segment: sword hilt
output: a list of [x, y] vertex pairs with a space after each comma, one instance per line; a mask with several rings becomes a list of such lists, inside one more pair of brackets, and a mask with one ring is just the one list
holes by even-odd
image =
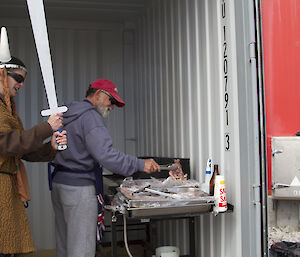
[[[60, 145], [58, 142], [58, 150], [62, 150], [60, 151], [67, 149], [67, 145]], [[62, 131], [62, 129], [57, 130], [61, 133]]]
[[[59, 107], [52, 108], [45, 110], [41, 111], [41, 115], [44, 116], [50, 116], [51, 114], [60, 113], [66, 112], [69, 109], [65, 106], [63, 106]], [[67, 145], [60, 145], [58, 142], [58, 150], [63, 150], [67, 149]], [[60, 132], [62, 132], [62, 129], [57, 130]]]

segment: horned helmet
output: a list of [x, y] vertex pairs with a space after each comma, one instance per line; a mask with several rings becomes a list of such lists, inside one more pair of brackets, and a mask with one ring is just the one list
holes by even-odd
[[7, 31], [5, 27], [1, 27], [0, 46], [0, 68], [1, 80], [4, 94], [3, 99], [6, 105], [6, 106], [11, 113], [16, 113], [15, 106], [13, 99], [10, 99], [9, 92], [7, 84], [7, 69], [21, 69], [27, 72], [27, 70], [25, 64], [19, 59], [13, 56], [11, 56], [9, 46], [8, 40]]

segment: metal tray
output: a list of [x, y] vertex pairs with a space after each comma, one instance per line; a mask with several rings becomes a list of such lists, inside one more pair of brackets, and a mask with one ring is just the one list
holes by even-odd
[[[141, 190], [143, 191], [132, 192], [130, 188], [122, 187], [117, 190], [122, 193], [127, 200], [133, 203], [138, 202], [144, 203], [149, 202], [149, 203], [158, 202], [168, 202], [172, 203], [181, 202], [197, 202], [201, 203], [214, 201], [214, 197], [209, 195], [198, 188], [192, 187], [177, 187], [165, 188], [159, 187], [161, 188], [151, 187], [150, 193], [147, 189]], [[141, 207], [139, 206], [133, 206], [136, 207]]]
[[185, 200], [179, 201], [174, 199], [174, 200], [163, 199], [159, 200], [134, 200], [128, 199], [127, 201], [128, 207], [133, 208], [150, 208], [163, 207], [182, 206], [186, 206], [198, 204], [206, 204], [212, 202], [210, 201], [204, 201], [200, 199], [195, 199]]
[[[115, 194], [114, 204], [121, 206], [120, 209], [126, 210], [127, 215], [130, 217], [148, 217], [170, 215], [190, 216], [191, 214], [195, 215], [203, 213], [207, 213], [211, 211], [214, 204], [214, 197], [209, 195], [201, 190], [198, 186], [199, 182], [191, 180], [179, 182], [175, 181], [176, 184], [169, 184], [174, 182], [165, 180], [163, 182], [158, 180], [134, 180], [128, 179], [116, 190], [120, 193]], [[149, 187], [150, 191], [147, 190]]]
[[140, 218], [141, 217], [148, 217], [152, 218], [164, 216], [172, 215], [172, 217], [176, 217], [177, 215], [182, 217], [184, 216], [188, 217], [192, 216], [196, 216], [199, 214], [208, 213], [211, 211], [213, 203], [205, 203], [203, 204], [193, 204], [182, 206], [181, 205], [164, 207], [146, 208], [127, 208], [127, 213], [128, 217]]

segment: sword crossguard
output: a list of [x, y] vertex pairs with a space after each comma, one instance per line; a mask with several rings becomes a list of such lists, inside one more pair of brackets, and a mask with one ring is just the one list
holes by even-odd
[[60, 106], [62, 107], [49, 108], [51, 109], [43, 110], [41, 111], [41, 115], [44, 116], [50, 116], [52, 114], [59, 113], [63, 113], [67, 111], [69, 109], [65, 106]]

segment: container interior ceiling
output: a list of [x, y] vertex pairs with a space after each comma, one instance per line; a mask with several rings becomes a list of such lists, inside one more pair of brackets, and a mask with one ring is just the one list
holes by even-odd
[[[44, 4], [46, 11], [47, 19], [70, 20], [90, 21], [94, 22], [101, 21], [117, 22], [134, 21], [136, 18], [141, 16], [144, 11], [148, 1], [146, 0], [91, 0], [44, 0]], [[20, 0], [1, 0], [1, 16], [11, 18], [18, 19], [23, 18], [27, 19], [28, 15], [26, 1]]]
[[[257, 122], [257, 88], [252, 80], [248, 56], [249, 44], [254, 40], [249, 36], [248, 11], [251, 15], [251, 1], [168, 0], [44, 0], [59, 104], [66, 101], [82, 99], [89, 83], [101, 75], [115, 82], [126, 103], [126, 108], [116, 108], [106, 122], [116, 148], [133, 155], [190, 158], [191, 178], [203, 181], [207, 157], [211, 157], [214, 163], [219, 164], [221, 174], [225, 176], [228, 200], [236, 206], [232, 214], [215, 217], [207, 216], [199, 218], [196, 223], [197, 256], [260, 256], [260, 233], [259, 229], [260, 211], [259, 201], [254, 205], [257, 195], [250, 186], [259, 183]], [[31, 86], [20, 92], [17, 98], [19, 112], [26, 129], [40, 121], [39, 111], [48, 107], [41, 81], [41, 76], [25, 0], [0, 0], [0, 26], [7, 26], [13, 54], [24, 60], [30, 69], [27, 82]], [[55, 248], [53, 214], [48, 190], [45, 164], [27, 164], [32, 194], [32, 205], [28, 212], [35, 241], [39, 249]], [[159, 243], [181, 246], [181, 253], [188, 254], [188, 225], [180, 220], [174, 224], [169, 221], [158, 227]]]

